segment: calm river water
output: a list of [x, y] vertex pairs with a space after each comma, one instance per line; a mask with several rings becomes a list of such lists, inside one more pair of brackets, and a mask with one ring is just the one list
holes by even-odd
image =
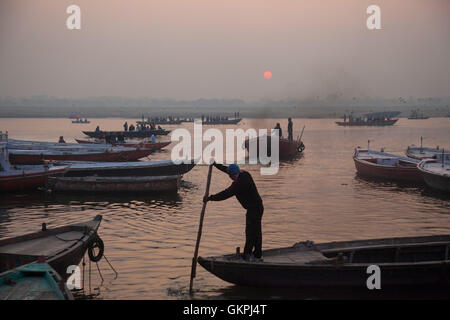
[[[401, 118], [393, 127], [375, 127], [345, 128], [337, 126], [332, 119], [294, 119], [294, 136], [298, 135], [305, 124], [303, 139], [306, 147], [303, 157], [289, 162], [283, 162], [277, 175], [261, 176], [258, 165], [244, 165], [243, 168], [252, 174], [263, 199], [265, 208], [263, 220], [263, 248], [288, 247], [298, 241], [311, 240], [317, 242], [371, 238], [446, 234], [450, 233], [450, 198], [424, 188], [363, 180], [356, 176], [352, 157], [355, 146], [366, 146], [369, 138], [373, 149], [385, 148], [386, 152], [403, 154], [409, 144], [420, 144], [420, 137], [424, 136], [424, 145], [450, 147], [450, 118], [434, 118], [426, 120], [409, 120]], [[182, 186], [177, 195], [96, 195], [46, 194], [38, 191], [23, 194], [0, 195], [0, 239], [39, 230], [42, 221], [54, 226], [88, 220], [99, 214], [104, 215], [99, 232], [105, 244], [105, 255], [120, 274], [116, 280], [104, 259], [99, 262], [105, 281], [101, 283], [94, 265], [92, 276], [92, 291], [99, 293], [99, 299], [191, 299], [188, 293], [191, 262], [194, 250], [208, 167], [200, 164], [184, 176]], [[235, 198], [222, 202], [210, 202], [207, 207], [200, 250], [202, 256], [234, 253], [235, 247], [244, 245], [245, 213]], [[121, 130], [124, 122], [134, 123], [137, 119], [91, 119], [91, 124], [72, 124], [69, 119], [0, 119], [0, 129], [9, 131], [10, 138], [35, 140], [56, 141], [62, 134], [68, 143], [77, 137], [84, 137], [80, 130], [94, 130], [97, 125], [106, 130]], [[194, 287], [195, 291], [194, 299], [299, 298], [321, 297], [318, 293], [259, 290], [238, 287], [222, 281], [198, 266]], [[283, 129], [287, 134], [287, 120], [267, 119], [244, 119], [236, 128], [272, 128], [280, 121]], [[216, 193], [229, 186], [231, 180], [224, 174], [214, 169], [212, 179], [211, 192]], [[167, 150], [152, 155], [150, 159], [169, 159], [173, 143]], [[340, 292], [328, 292], [326, 297], [340, 297]], [[192, 123], [182, 125], [192, 131]]]

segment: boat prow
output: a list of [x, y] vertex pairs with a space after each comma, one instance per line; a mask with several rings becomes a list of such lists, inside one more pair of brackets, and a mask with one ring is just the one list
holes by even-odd
[[0, 274], [0, 300], [74, 300], [73, 296], [60, 276], [50, 265], [44, 262], [34, 262]]
[[94, 219], [80, 223], [73, 224], [49, 229], [43, 226], [41, 231], [20, 236], [0, 240], [0, 272], [2, 272], [36, 261], [41, 257], [64, 278], [68, 276], [67, 271], [67, 267], [71, 265], [78, 265], [89, 246], [94, 240], [98, 238], [97, 231], [100, 225], [102, 219], [102, 215], [97, 215]]

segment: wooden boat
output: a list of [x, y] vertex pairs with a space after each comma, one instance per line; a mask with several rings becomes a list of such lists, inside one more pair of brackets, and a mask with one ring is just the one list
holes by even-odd
[[118, 177], [143, 176], [147, 177], [152, 176], [161, 176], [182, 175], [188, 172], [194, 168], [196, 164], [196, 160], [192, 160], [186, 163], [175, 164], [172, 160], [159, 160], [157, 161], [116, 162], [74, 162], [70, 163], [70, 167], [64, 176], [67, 177], [85, 177], [89, 176], [108, 177]]
[[74, 300], [72, 293], [68, 289], [65, 283], [55, 270], [52, 269], [50, 265], [44, 262], [33, 263], [28, 264], [0, 274], [0, 300]]
[[374, 178], [412, 182], [423, 182], [422, 176], [417, 168], [417, 166], [420, 161], [418, 160], [400, 156], [366, 149], [356, 148], [353, 158], [358, 175]]
[[97, 177], [93, 176], [83, 177], [55, 177], [49, 179], [49, 185], [51, 189], [56, 191], [77, 192], [131, 192], [135, 193], [146, 192], [176, 192], [180, 186], [181, 176], [179, 175], [173, 175], [171, 176], [153, 176], [147, 177], [143, 176], [119, 177]]
[[421, 114], [419, 109], [415, 110], [413, 110], [412, 109], [411, 114], [408, 118], [410, 120], [417, 120], [426, 119], [430, 118], [428, 116], [424, 116], [424, 114], [422, 111]]
[[315, 244], [310, 241], [296, 243], [291, 247], [263, 250], [263, 262], [240, 261], [239, 257], [235, 254], [204, 258], [199, 256], [198, 263], [208, 271], [223, 280], [238, 285], [264, 287], [292, 287], [296, 288], [313, 287], [340, 287], [367, 288], [366, 284], [369, 276], [366, 269], [371, 265], [376, 265], [380, 268], [381, 276], [381, 287], [418, 286], [434, 285], [450, 286], [450, 235], [433, 236], [377, 239], [321, 243]]
[[12, 166], [9, 162], [9, 155], [7, 145], [7, 136], [2, 140], [0, 137], [0, 191], [5, 192], [24, 191], [22, 190], [32, 189], [44, 186], [49, 176], [60, 175], [64, 174], [68, 170], [68, 165], [56, 166], [50, 164], [25, 166]]
[[43, 160], [64, 161], [97, 161], [116, 162], [135, 161], [150, 155], [153, 151], [149, 149], [135, 149], [127, 148], [119, 149], [111, 148], [113, 149], [97, 150], [81, 150], [71, 151], [49, 150], [11, 150], [9, 156], [10, 162], [14, 164], [41, 164]]
[[148, 138], [152, 136], [153, 135], [157, 136], [160, 135], [168, 135], [170, 132], [170, 130], [157, 129], [157, 130], [134, 131], [83, 131], [84, 134], [92, 138], [96, 138], [101, 139], [106, 136], [122, 136], [125, 138]]
[[68, 278], [67, 267], [71, 265], [78, 265], [85, 253], [91, 243], [98, 237], [97, 232], [102, 219], [102, 215], [97, 215], [94, 219], [85, 222], [48, 229], [43, 227], [41, 231], [20, 236], [0, 240], [0, 273], [35, 261], [44, 256], [46, 262], [64, 279]]
[[407, 156], [414, 159], [421, 160], [431, 158], [435, 158], [437, 154], [438, 156], [442, 151], [441, 149], [437, 149], [424, 147], [420, 147], [413, 145], [407, 147], [406, 154]]
[[[284, 138], [279, 138], [279, 159], [290, 159], [300, 154], [304, 151], [305, 147], [302, 141], [300, 139], [291, 141]], [[247, 139], [244, 144], [245, 149], [249, 150], [249, 143], [256, 143], [257, 147], [257, 154], [259, 157], [259, 138], [254, 139]], [[271, 154], [271, 138], [267, 136], [267, 153], [269, 157]]]
[[[170, 141], [166, 141], [164, 142], [126, 142], [122, 143], [120, 142], [112, 144], [113, 147], [114, 146], [119, 146], [129, 148], [138, 148], [151, 149], [152, 151], [156, 151], [161, 149], [167, 146], [172, 142]], [[74, 139], [80, 144], [91, 144], [100, 145], [111, 146], [112, 145], [107, 144], [106, 144], [104, 140], [92, 140]]]
[[446, 154], [443, 159], [442, 155], [439, 159], [425, 159], [419, 163], [418, 168], [420, 171], [426, 184], [430, 187], [442, 191], [450, 193], [450, 154]]
[[353, 117], [349, 117], [349, 121], [339, 121], [335, 123], [341, 126], [390, 126], [396, 123], [399, 119], [391, 119], [397, 116], [402, 112], [392, 111], [390, 112], [383, 112], [369, 113], [357, 118]]

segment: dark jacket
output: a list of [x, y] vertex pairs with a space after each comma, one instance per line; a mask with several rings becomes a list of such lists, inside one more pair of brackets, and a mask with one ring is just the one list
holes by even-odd
[[[263, 207], [263, 203], [252, 177], [248, 172], [241, 170], [238, 179], [232, 183], [230, 187], [208, 198], [213, 201], [218, 201], [225, 200], [233, 196], [235, 196], [242, 206], [246, 209], [261, 208]], [[228, 174], [226, 169], [229, 167], [219, 164], [214, 164], [216, 168]]]

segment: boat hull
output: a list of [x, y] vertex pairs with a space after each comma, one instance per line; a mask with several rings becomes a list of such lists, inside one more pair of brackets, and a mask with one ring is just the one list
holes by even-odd
[[67, 171], [67, 167], [57, 169], [50, 169], [47, 171], [43, 171], [31, 173], [27, 173], [25, 170], [23, 174], [15, 174], [7, 176], [0, 176], [0, 191], [5, 192], [11, 192], [22, 191], [36, 188], [45, 186], [47, 182], [48, 176], [62, 175]]
[[399, 119], [390, 119], [392, 120], [388, 120], [368, 121], [354, 121], [350, 122], [346, 121], [346, 122], [341, 121], [335, 122], [340, 126], [390, 126], [395, 124], [398, 120]]
[[104, 192], [108, 193], [113, 192], [131, 192], [135, 193], [150, 192], [177, 192], [180, 185], [181, 177], [179, 176], [159, 176], [155, 177], [108, 177], [104, 178], [94, 177], [79, 178], [55, 177], [49, 179], [49, 185], [54, 191], [75, 192]]
[[[160, 150], [161, 149], [169, 145], [172, 142], [165, 142], [147, 143], [141, 142], [143, 143], [116, 143], [112, 145], [114, 146], [118, 146], [130, 148], [138, 148], [148, 149], [154, 151]], [[107, 145], [103, 142], [99, 142], [87, 140], [75, 139], [79, 144], [92, 144], [96, 145], [103, 144]]]
[[74, 152], [60, 153], [44, 152], [39, 154], [38, 152], [30, 153], [24, 153], [13, 151], [10, 152], [9, 159], [12, 164], [22, 164], [26, 165], [37, 164], [41, 164], [44, 160], [55, 161], [87, 161], [100, 162], [98, 161], [107, 162], [118, 162], [135, 161], [149, 155], [154, 151], [147, 149], [136, 149], [134, 150], [130, 150], [107, 152], [100, 152], [78, 153]]
[[149, 176], [163, 176], [182, 175], [193, 169], [196, 165], [194, 161], [186, 164], [183, 163], [179, 164], [175, 164], [170, 161], [163, 161], [159, 162], [136, 162], [132, 165], [127, 166], [125, 165], [116, 165], [109, 163], [102, 163], [79, 165], [76, 164], [71, 166], [65, 174], [64, 177], [85, 177], [89, 176], [108, 177], [119, 177], [142, 176], [148, 177]]
[[[279, 139], [279, 159], [290, 159], [302, 153], [304, 149], [303, 143], [298, 141], [291, 141], [281, 138], [283, 139]], [[267, 153], [269, 157], [271, 154], [271, 138], [267, 136]], [[247, 150], [249, 150], [249, 141], [247, 138], [244, 145]], [[259, 157], [259, 139], [257, 139], [257, 154]]]
[[[404, 238], [406, 243], [402, 243], [402, 238], [382, 239], [326, 243], [314, 245], [314, 248], [298, 248], [294, 247], [267, 250], [263, 251], [264, 262], [250, 262], [240, 261], [233, 255], [205, 258], [199, 257], [197, 262], [208, 271], [225, 281], [238, 285], [261, 287], [289, 287], [294, 288], [317, 287], [346, 287], [367, 289], [367, 281], [370, 275], [367, 271], [369, 266], [376, 265], [380, 268], [381, 276], [381, 287], [442, 286], [448, 287], [450, 283], [450, 260], [448, 260], [448, 250], [450, 243], [450, 236], [440, 236], [420, 237], [417, 242], [412, 238]], [[326, 256], [328, 260], [303, 262], [296, 264], [290, 259], [281, 259], [276, 256], [299, 254], [312, 250], [316, 250]], [[335, 258], [340, 255], [346, 258], [343, 263]]]
[[[4, 239], [0, 240], [0, 273], [35, 261], [44, 256], [46, 262], [65, 280], [70, 276], [67, 272], [68, 265], [78, 265], [85, 254], [90, 244], [97, 236], [97, 231], [102, 219], [102, 215], [97, 215], [94, 219], [83, 223], [71, 225], [50, 229], [12, 238]], [[51, 246], [46, 248], [39, 246], [35, 249], [20, 248], [20, 244], [23, 243], [51, 237], [71, 231], [78, 232], [83, 232], [78, 241], [70, 241], [58, 250], [52, 250]], [[17, 245], [17, 248], [11, 248], [12, 245]]]
[[419, 183], [423, 182], [422, 176], [419, 170], [415, 167], [386, 166], [383, 166], [368, 162], [368, 161], [361, 160], [354, 157], [354, 163], [358, 174], [365, 177], [380, 179], [402, 181]]
[[[432, 160], [424, 160], [418, 165], [418, 169], [419, 169], [427, 186], [432, 188], [438, 190], [448, 193], [450, 193], [450, 167], [447, 162], [444, 167], [441, 167], [440, 161]], [[428, 167], [430, 165], [435, 166], [434, 171]], [[441, 170], [435, 170], [439, 168]]]

